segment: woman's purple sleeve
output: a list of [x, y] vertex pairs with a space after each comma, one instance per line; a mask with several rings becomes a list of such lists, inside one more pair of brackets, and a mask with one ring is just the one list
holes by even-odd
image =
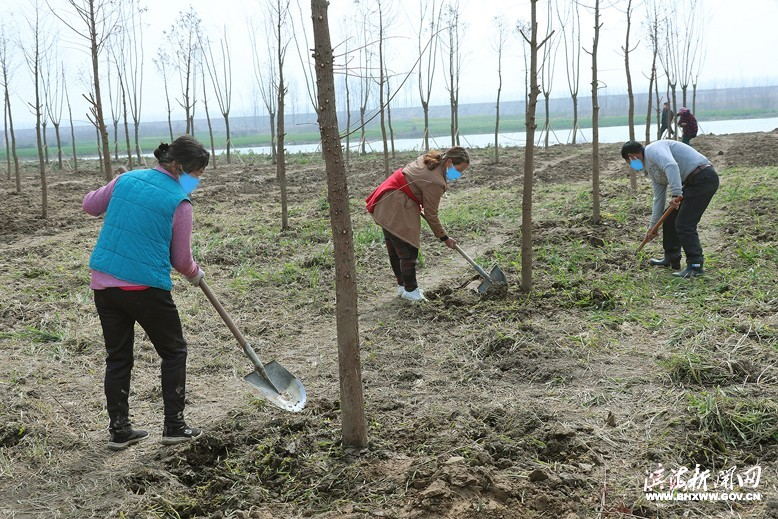
[[193, 212], [191, 203], [187, 201], [183, 201], [178, 206], [174, 214], [173, 223], [173, 230], [171, 244], [171, 263], [174, 269], [187, 278], [193, 277], [199, 272], [199, 265], [194, 261], [191, 248], [191, 243], [193, 223]]
[[90, 192], [83, 198], [82, 207], [84, 211], [93, 216], [99, 216], [106, 212], [115, 184], [119, 177], [117, 177], [104, 186], [96, 190]]

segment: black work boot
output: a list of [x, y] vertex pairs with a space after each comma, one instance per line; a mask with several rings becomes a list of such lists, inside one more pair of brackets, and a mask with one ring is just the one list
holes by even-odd
[[123, 450], [129, 446], [140, 442], [148, 438], [149, 434], [146, 430], [134, 430], [128, 417], [125, 416], [112, 419], [109, 426], [110, 438], [108, 444], [108, 448], [112, 450]]
[[179, 443], [188, 442], [202, 436], [202, 430], [192, 427], [187, 426], [183, 421], [182, 423], [171, 425], [166, 424], [163, 428], [163, 432], [162, 439], [159, 441], [164, 445], [174, 445]]
[[704, 275], [702, 264], [690, 264], [682, 271], [678, 272], [674, 272], [673, 275], [682, 278], [692, 278]]
[[680, 258], [669, 258], [666, 256], [661, 259], [653, 258], [649, 259], [649, 264], [653, 266], [670, 267], [674, 270], [680, 270], [681, 262]]

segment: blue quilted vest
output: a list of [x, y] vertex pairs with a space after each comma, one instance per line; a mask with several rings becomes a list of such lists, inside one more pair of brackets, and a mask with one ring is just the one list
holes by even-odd
[[176, 209], [181, 202], [189, 199], [178, 182], [164, 173], [152, 169], [132, 171], [121, 175], [116, 183], [106, 212], [103, 226], [90, 259], [90, 268], [131, 283], [168, 290], [172, 290], [170, 251], [172, 237], [173, 217]]

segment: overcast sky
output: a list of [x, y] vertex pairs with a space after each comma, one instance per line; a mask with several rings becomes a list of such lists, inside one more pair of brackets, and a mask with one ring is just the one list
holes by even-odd
[[[703, 5], [705, 64], [699, 83], [700, 88], [767, 85], [778, 84], [778, 66], [770, 56], [778, 47], [778, 0], [697, 0]], [[143, 17], [143, 43], [146, 61], [142, 121], [160, 120], [166, 117], [163, 84], [151, 60], [160, 46], [172, 47], [161, 32], [174, 28], [179, 12], [192, 5], [202, 17], [204, 29], [212, 40], [219, 40], [225, 26], [233, 53], [234, 93], [232, 116], [250, 115], [258, 110], [252, 68], [252, 51], [248, 22], [253, 19], [261, 27], [265, 0], [170, 0], [152, 3], [147, 0], [148, 10]], [[459, 0], [462, 11], [462, 35], [461, 50], [463, 57], [460, 102], [493, 102], [497, 85], [494, 18], [500, 15], [512, 29], [518, 20], [529, 20], [529, 0]], [[33, 91], [29, 72], [24, 64], [16, 42], [29, 43], [32, 36], [25, 19], [35, 11], [31, 0], [3, 0], [0, 4], [0, 20], [14, 43], [11, 48], [13, 62], [12, 99], [15, 120], [21, 127], [35, 124], [27, 104]], [[618, 94], [626, 91], [622, 47], [626, 25], [622, 9], [627, 0], [601, 0], [609, 8], [604, 9], [599, 55], [600, 78], [606, 86], [600, 94]], [[419, 0], [384, 0], [390, 4], [388, 54], [388, 67], [396, 74], [408, 73], [416, 57]], [[48, 37], [56, 40], [55, 52], [66, 68], [71, 97], [78, 100], [88, 89], [90, 62], [88, 53], [69, 29], [46, 10], [43, 14]], [[640, 44], [631, 57], [635, 91], [647, 91], [650, 54], [644, 23], [645, 9], [640, 0], [632, 0], [636, 5], [632, 41]], [[524, 65], [519, 37], [513, 29], [504, 58], [504, 100], [517, 100], [522, 98]], [[330, 19], [334, 42], [342, 41], [355, 27], [356, 3], [352, 0], [331, 0]], [[286, 74], [291, 79], [289, 110], [310, 111], [297, 52], [292, 46], [287, 57]], [[567, 96], [563, 53], [559, 49], [552, 97]], [[590, 49], [594, 23], [592, 10], [581, 8], [583, 47]], [[398, 104], [417, 106], [416, 76], [411, 76], [407, 90], [397, 96]], [[582, 96], [590, 90], [590, 56], [582, 56], [580, 89]], [[446, 104], [447, 98], [442, 76], [438, 76], [432, 99], [435, 104]], [[297, 0], [292, 0], [294, 24], [311, 29], [308, 12], [301, 16], [297, 10]], [[63, 0], [51, 0], [60, 15], [72, 20], [74, 16]], [[74, 118], [85, 122], [86, 104], [79, 100], [74, 103]], [[183, 119], [182, 110], [176, 108], [174, 118]], [[304, 10], [309, 8], [308, 0], [298, 0]], [[543, 14], [547, 3], [542, 0], [538, 4]], [[260, 34], [256, 39], [262, 45], [266, 37]], [[267, 49], [259, 48], [260, 55], [268, 55]], [[680, 4], [691, 0], [676, 0]]]

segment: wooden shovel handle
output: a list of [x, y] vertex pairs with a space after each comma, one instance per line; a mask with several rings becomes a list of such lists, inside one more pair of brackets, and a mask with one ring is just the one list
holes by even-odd
[[246, 349], [248, 342], [227, 313], [215, 295], [207, 285], [204, 279], [200, 279], [199, 285], [202, 290], [228, 327], [244, 350]]
[[671, 204], [665, 211], [658, 221], [651, 227], [647, 233], [647, 235], [643, 240], [636, 251], [636, 254], [639, 253], [646, 244], [653, 240], [653, 237], [649, 236], [648, 235], [652, 235], [657, 232], [659, 228], [672, 212], [676, 210]]

